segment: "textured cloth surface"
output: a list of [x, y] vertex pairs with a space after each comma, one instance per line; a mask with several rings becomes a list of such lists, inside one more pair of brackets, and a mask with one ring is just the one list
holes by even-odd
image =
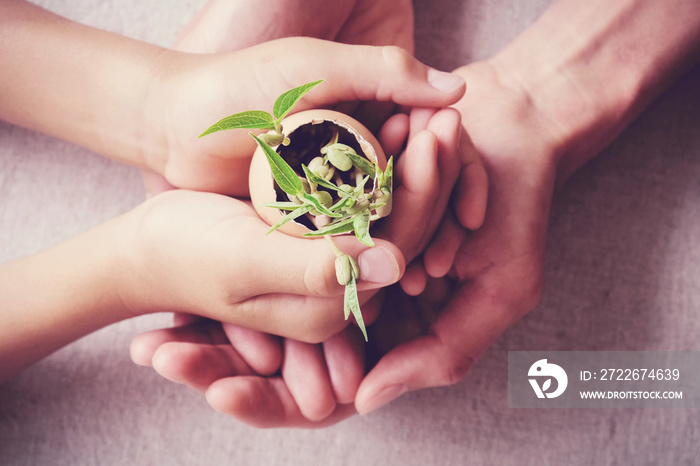
[[[284, 464], [288, 465], [481, 464], [505, 465], [580, 464], [698, 464], [700, 419], [695, 410], [670, 409], [520, 410], [507, 408], [507, 350], [700, 350], [700, 69], [696, 67], [651, 105], [614, 144], [581, 170], [555, 196], [548, 245], [545, 292], [539, 307], [507, 331], [458, 385], [410, 393], [372, 415], [353, 418], [324, 430], [253, 430], [210, 409], [200, 394], [160, 378], [153, 371], [133, 365], [128, 357], [128, 343], [137, 333], [169, 323], [168, 316], [149, 316], [111, 326], [66, 347], [0, 387], [0, 465], [143, 465]], [[5, 261], [47, 248], [136, 206], [144, 197], [139, 172], [59, 140], [0, 122], [0, 260]], [[416, 0], [417, 56], [430, 64], [445, 70], [492, 55], [524, 29], [550, 4], [550, 0]], [[41, 5], [77, 21], [162, 45], [171, 44], [177, 33], [203, 4], [204, 0], [171, 2], [124, 0], [42, 0]]]

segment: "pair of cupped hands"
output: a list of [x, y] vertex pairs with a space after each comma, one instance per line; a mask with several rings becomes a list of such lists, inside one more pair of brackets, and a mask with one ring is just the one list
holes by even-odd
[[[151, 171], [144, 171], [145, 186], [154, 196], [130, 214], [138, 216], [138, 248], [132, 253], [142, 272], [131, 277], [134, 292], [122, 298], [134, 312], [175, 312], [175, 326], [136, 336], [130, 350], [135, 363], [152, 367], [163, 377], [202, 391], [212, 408], [259, 427], [330, 425], [358, 412], [367, 414], [410, 390], [456, 383], [506, 328], [536, 305], [540, 293], [547, 218], [556, 175], [554, 134], [545, 127], [521, 90], [507, 85], [507, 76], [489, 61], [467, 65], [450, 74], [434, 70], [412, 58], [412, 2], [334, 2], [334, 23], [322, 25], [315, 21], [326, 2], [303, 2], [296, 11], [317, 11], [314, 15], [285, 16], [284, 21], [270, 14], [272, 29], [249, 3], [212, 1], [181, 35], [175, 48], [161, 56], [159, 78], [146, 110], [159, 139], [144, 156]], [[197, 140], [197, 135], [221, 117], [243, 110], [270, 110], [275, 97], [291, 87], [318, 79], [326, 80], [299, 103], [295, 110], [329, 107], [349, 112], [376, 132], [386, 154], [397, 156], [393, 213], [373, 227], [374, 249], [364, 246], [351, 236], [335, 237], [340, 249], [357, 258], [361, 271], [360, 298], [370, 340], [366, 344], [357, 328], [343, 319], [343, 287], [336, 283], [333, 252], [325, 241], [296, 238], [277, 232], [265, 235], [268, 228], [245, 198], [248, 192], [248, 166], [255, 146], [247, 131], [224, 131]], [[280, 38], [300, 34], [316, 38]]]

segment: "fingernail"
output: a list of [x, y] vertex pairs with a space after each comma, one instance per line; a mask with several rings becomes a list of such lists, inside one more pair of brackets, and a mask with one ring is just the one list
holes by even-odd
[[375, 246], [366, 250], [359, 254], [358, 263], [360, 270], [360, 276], [363, 281], [381, 284], [390, 284], [394, 283], [398, 280], [399, 270], [399, 266], [394, 256], [384, 249], [378, 246]]
[[465, 81], [461, 76], [451, 73], [443, 72], [432, 68], [428, 70], [428, 82], [436, 89], [443, 92], [451, 92], [456, 90], [465, 85]]
[[369, 400], [364, 409], [362, 409], [361, 414], [366, 414], [382, 407], [398, 398], [400, 396], [408, 391], [408, 387], [404, 385], [396, 385], [385, 388]]

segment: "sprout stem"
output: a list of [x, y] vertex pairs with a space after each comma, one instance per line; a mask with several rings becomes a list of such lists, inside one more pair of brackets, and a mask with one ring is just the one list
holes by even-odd
[[329, 242], [336, 256], [336, 257], [340, 256], [344, 254], [339, 248], [333, 239], [331, 235], [325, 235], [324, 238], [326, 238]]

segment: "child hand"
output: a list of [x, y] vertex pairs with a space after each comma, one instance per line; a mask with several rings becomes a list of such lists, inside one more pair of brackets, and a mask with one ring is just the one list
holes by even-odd
[[177, 187], [244, 196], [248, 193], [247, 178], [250, 158], [256, 146], [246, 131], [223, 131], [198, 140], [198, 135], [219, 119], [236, 112], [256, 109], [269, 111], [276, 97], [291, 87], [322, 78], [326, 81], [298, 103], [294, 111], [317, 107], [326, 107], [345, 101], [388, 101], [403, 105], [441, 107], [456, 102], [464, 92], [464, 81], [454, 75], [433, 70], [417, 61], [406, 52], [394, 47], [351, 46], [306, 38], [289, 38], [269, 42], [230, 54], [212, 55], [194, 55], [171, 52], [165, 54], [161, 59], [151, 87], [152, 91], [146, 111], [147, 131], [152, 141], [146, 145], [146, 167], [164, 176], [170, 184]]
[[[341, 330], [347, 324], [343, 316], [343, 287], [336, 281], [334, 252], [323, 239], [303, 239], [276, 232], [266, 235], [269, 226], [260, 219], [254, 209], [245, 202], [216, 194], [176, 190], [158, 195], [121, 218], [119, 251], [121, 260], [116, 269], [120, 276], [115, 281], [124, 306], [134, 314], [157, 312], [186, 312], [274, 334], [310, 342], [322, 341]], [[359, 290], [375, 289], [398, 280], [404, 268], [402, 253], [393, 245], [378, 238], [375, 247], [367, 248], [352, 237], [337, 237], [336, 242], [343, 251], [357, 258], [361, 271]]]

